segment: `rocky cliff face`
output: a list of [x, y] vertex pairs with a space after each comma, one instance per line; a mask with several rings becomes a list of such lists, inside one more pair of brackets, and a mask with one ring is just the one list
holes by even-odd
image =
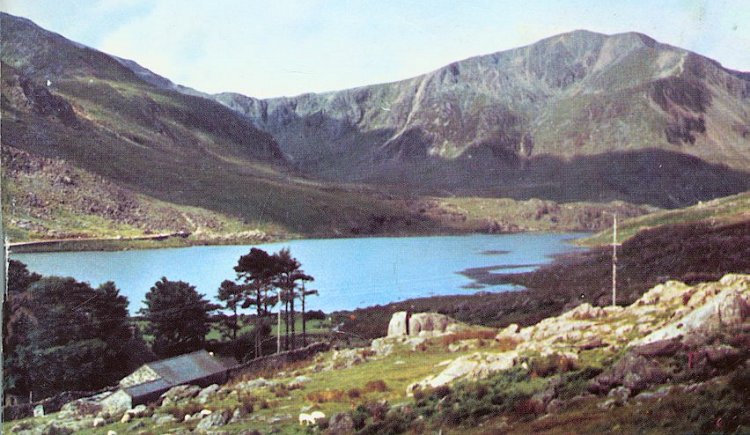
[[[245, 115], [276, 138], [283, 150], [304, 170], [330, 179], [401, 183], [423, 188], [492, 189], [504, 184], [510, 196], [581, 197], [579, 190], [588, 183], [602, 196], [632, 200], [625, 187], [615, 181], [635, 172], [639, 177], [658, 178], [657, 171], [676, 172], [718, 163], [740, 171], [750, 170], [750, 117], [750, 83], [745, 75], [725, 69], [714, 61], [681, 49], [658, 43], [645, 35], [630, 33], [608, 36], [583, 30], [545, 39], [527, 47], [467, 59], [408, 80], [329, 93], [260, 100], [236, 94], [218, 94], [214, 99]], [[701, 194], [694, 186], [677, 193], [689, 180], [667, 187], [676, 204], [694, 202]], [[678, 160], [659, 167], [627, 164], [630, 161], [648, 160], [655, 148], [665, 155], [662, 160]], [[599, 182], [579, 176], [583, 169], [599, 171]], [[670, 199], [650, 197], [648, 202], [669, 205]], [[742, 182], [723, 184], [731, 190], [747, 187]], [[610, 192], [602, 192], [601, 179], [614, 185]], [[551, 167], [560, 167], [561, 175], [549, 177]], [[579, 186], [560, 188], [568, 180]], [[623, 151], [631, 154], [605, 157]]]

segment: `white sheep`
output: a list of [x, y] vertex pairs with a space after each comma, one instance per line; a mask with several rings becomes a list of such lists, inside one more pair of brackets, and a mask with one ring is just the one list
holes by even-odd
[[322, 412], [318, 411], [315, 411], [310, 414], [304, 413], [299, 413], [299, 424], [308, 426], [317, 424], [319, 420], [324, 419], [326, 415]]

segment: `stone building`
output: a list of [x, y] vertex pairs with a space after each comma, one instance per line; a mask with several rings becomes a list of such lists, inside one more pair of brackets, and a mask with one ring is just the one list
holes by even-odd
[[134, 372], [121, 380], [119, 384], [120, 388], [101, 402], [107, 408], [128, 409], [136, 405], [149, 403], [156, 400], [165, 392], [171, 388], [179, 385], [190, 384], [204, 387], [215, 383], [220, 384], [226, 381], [229, 369], [235, 366], [237, 361], [217, 358], [204, 350], [145, 364]]

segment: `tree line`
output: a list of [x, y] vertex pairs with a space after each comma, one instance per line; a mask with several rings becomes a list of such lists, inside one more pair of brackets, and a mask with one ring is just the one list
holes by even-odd
[[[221, 331], [225, 350], [242, 360], [263, 355], [264, 343], [270, 340], [271, 324], [277, 324], [276, 351], [294, 349], [296, 342], [297, 301], [302, 311], [302, 344], [307, 344], [305, 306], [306, 298], [318, 292], [304, 286], [314, 278], [306, 274], [287, 248], [272, 254], [253, 247], [248, 254], [241, 256], [235, 268], [236, 279], [222, 281], [216, 297], [223, 305], [213, 304], [190, 283], [162, 278], [150, 288], [139, 311], [140, 319], [129, 318], [128, 301], [112, 281], [96, 287], [68, 278], [52, 276], [45, 277], [32, 272], [20, 261], [9, 260], [6, 297], [3, 306], [3, 388], [5, 393], [37, 400], [63, 391], [93, 390], [112, 385], [145, 362], [190, 352], [207, 347], [206, 336], [213, 326]], [[252, 315], [242, 315], [250, 309]]]

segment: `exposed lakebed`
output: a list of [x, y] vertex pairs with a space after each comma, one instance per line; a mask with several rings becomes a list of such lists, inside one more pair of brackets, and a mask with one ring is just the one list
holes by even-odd
[[[470, 278], [475, 270], [503, 270], [515, 272], [529, 271], [551, 260], [551, 256], [579, 249], [567, 242], [581, 234], [565, 233], [527, 233], [507, 235], [475, 235], [389, 238], [319, 239], [298, 240], [258, 245], [262, 249], [275, 252], [287, 246], [302, 265], [304, 270], [316, 278], [308, 287], [320, 290], [320, 296], [308, 299], [308, 310], [321, 309], [328, 312], [400, 301], [406, 299], [436, 295], [469, 294], [478, 291], [505, 291], [517, 288], [511, 285], [484, 285]], [[249, 252], [250, 246], [202, 246], [198, 247], [109, 252], [75, 252], [11, 254], [11, 258], [24, 262], [31, 270], [46, 275], [70, 276], [96, 286], [106, 281], [114, 281], [129, 300], [131, 314], [138, 310], [146, 293], [155, 282], [163, 276], [169, 279], [186, 281], [211, 298], [215, 297], [218, 287], [223, 280], [236, 278], [233, 269], [239, 257]]]

